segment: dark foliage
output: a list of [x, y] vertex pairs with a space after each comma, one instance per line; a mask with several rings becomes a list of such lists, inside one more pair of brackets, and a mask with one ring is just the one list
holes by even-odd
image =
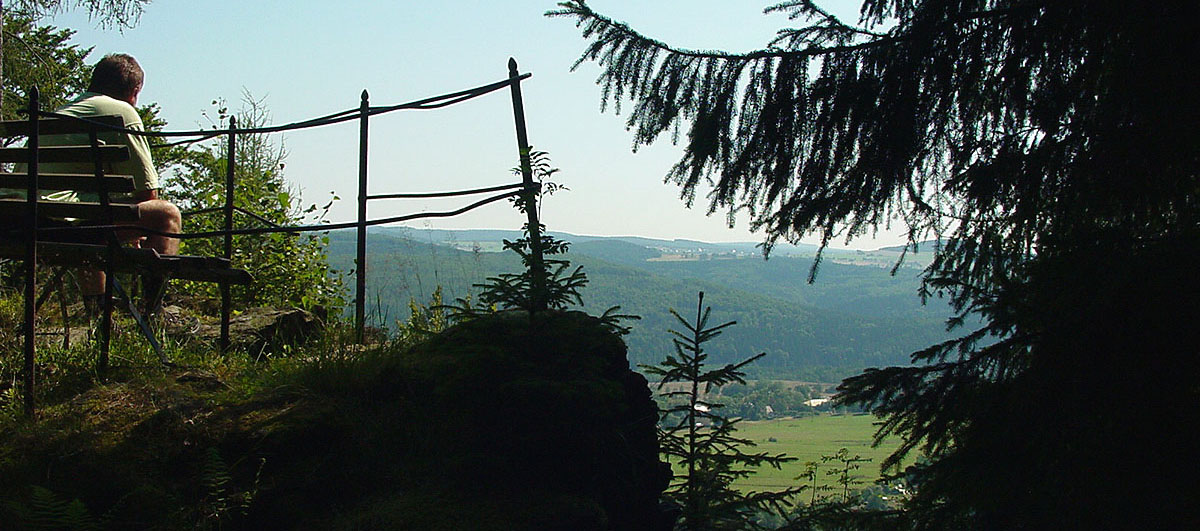
[[948, 342], [918, 354], [931, 363], [923, 367], [871, 370], [843, 384], [844, 400], [860, 401], [887, 416], [880, 434], [899, 433], [905, 441], [897, 455], [917, 446], [936, 459], [906, 472], [918, 481], [913, 513], [916, 525], [986, 525], [1005, 528], [1079, 525], [1084, 522], [1117, 528], [1148, 524], [1160, 528], [1187, 527], [1200, 520], [1193, 482], [1200, 470], [1193, 457], [1200, 432], [1195, 383], [1200, 377], [1194, 362], [1200, 338], [1192, 324], [1200, 315], [1194, 299], [1200, 290], [1192, 265], [1200, 254], [1196, 239], [1155, 243], [1132, 249], [1093, 242], [1031, 265], [1027, 282], [1004, 290], [1004, 298], [985, 307], [992, 328], [1012, 332], [996, 343], [972, 350], [969, 342]]
[[[1082, 219], [1124, 221], [1159, 232], [1189, 219], [1187, 205], [1198, 155], [1192, 145], [1197, 103], [1188, 95], [1199, 74], [1177, 68], [1196, 59], [1191, 2], [1161, 2], [1132, 16], [1125, 2], [973, 1], [942, 0], [919, 3], [891, 0], [868, 0], [862, 5], [862, 30], [827, 15], [809, 1], [784, 2], [769, 9], [816, 22], [802, 29], [786, 30], [766, 49], [740, 54], [674, 49], [595, 12], [583, 1], [562, 2], [550, 15], [576, 18], [590, 44], [579, 61], [599, 61], [605, 102], [635, 104], [628, 121], [638, 143], [649, 143], [665, 132], [689, 126], [684, 156], [666, 178], [681, 185], [689, 203], [706, 179], [712, 179], [711, 209], [747, 210], [772, 242], [809, 234], [859, 236], [897, 215], [904, 217], [916, 242], [932, 230], [949, 229], [949, 247], [934, 269], [977, 287], [992, 283], [1030, 255], [1042, 234]], [[889, 23], [896, 24], [883, 35], [871, 29]]]
[[584, 0], [564, 2], [551, 15], [575, 18], [591, 43], [579, 61], [599, 61], [605, 102], [633, 101], [629, 122], [638, 143], [649, 143], [665, 131], [687, 127], [684, 157], [666, 178], [681, 185], [688, 201], [711, 179], [710, 209], [745, 210], [771, 243], [818, 233], [826, 243], [836, 236], [855, 237], [900, 218], [913, 244], [934, 235], [942, 242], [926, 275], [924, 292], [950, 295], [961, 323], [973, 312], [985, 320], [980, 329], [913, 355], [923, 365], [872, 370], [844, 383], [842, 402], [868, 404], [887, 417], [880, 435], [901, 434], [906, 442], [889, 464], [918, 447], [933, 459], [909, 472], [920, 488], [905, 518], [918, 527], [1024, 527], [1184, 525], [1200, 520], [1192, 493], [1197, 470], [1186, 449], [1200, 446], [1196, 354], [1200, 347], [1194, 329], [1200, 181], [1197, 177], [1200, 70], [1188, 67], [1200, 60], [1194, 2], [1180, 0], [1139, 4], [1111, 1], [1007, 0], [864, 0], [858, 25], [849, 25], [819, 9], [815, 2], [799, 0], [768, 8], [809, 22], [805, 27], [783, 30], [767, 48], [742, 54], [680, 50], [649, 38], [591, 10]]
[[[523, 226], [522, 237], [515, 240], [503, 240], [504, 249], [515, 252], [520, 258], [523, 269], [521, 273], [503, 273], [486, 279], [484, 283], [472, 285], [480, 290], [478, 298], [481, 308], [473, 308], [468, 299], [457, 299], [457, 306], [449, 306], [457, 320], [479, 317], [481, 310], [485, 312], [500, 309], [519, 309], [527, 312], [531, 319], [536, 318], [536, 313], [548, 309], [562, 310], [573, 305], [584, 305], [580, 290], [589, 283], [581, 265], [571, 270], [571, 261], [561, 258], [550, 258], [566, 254], [570, 244], [546, 233], [544, 225], [538, 224], [536, 232], [529, 222]], [[531, 202], [539, 209], [543, 199], [556, 192], [570, 189], [549, 179], [560, 169], [552, 167], [548, 153], [531, 150], [529, 156], [532, 175], [536, 180], [536, 191], [522, 194], [512, 199], [515, 208], [522, 213], [527, 213]], [[631, 330], [619, 323], [623, 320], [638, 320], [638, 316], [619, 313], [620, 306], [612, 306], [599, 317], [604, 325], [621, 334], [626, 334]], [[510, 170], [516, 174], [522, 173], [520, 167]]]
[[4, 119], [19, 119], [25, 116], [18, 114], [18, 110], [26, 108], [28, 102], [27, 91], [34, 85], [38, 86], [43, 107], [53, 109], [65, 103], [67, 99], [85, 89], [90, 78], [90, 68], [85, 61], [92, 48], [82, 48], [70, 43], [74, 30], [39, 25], [33, 18], [18, 12], [6, 12], [3, 21], [3, 104], [2, 115]]

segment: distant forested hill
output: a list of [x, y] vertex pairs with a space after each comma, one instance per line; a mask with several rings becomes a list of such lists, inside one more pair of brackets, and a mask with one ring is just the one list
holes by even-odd
[[[623, 313], [640, 315], [627, 339], [632, 363], [655, 363], [673, 349], [666, 330], [676, 323], [667, 310], [673, 308], [685, 315], [695, 314], [696, 292], [703, 290], [717, 320], [739, 322], [711, 345], [713, 363], [733, 362], [762, 351], [769, 354], [753, 366], [759, 377], [835, 381], [867, 367], [906, 363], [911, 352], [947, 338], [943, 323], [948, 312], [943, 304], [922, 306], [916, 294], [918, 269], [906, 266], [895, 276], [888, 275], [895, 253], [833, 252], [822, 265], [816, 284], [806, 284], [812, 249], [792, 248], [764, 262], [751, 244], [709, 244], [679, 240], [555, 236], [573, 241], [569, 260], [583, 267], [591, 283], [583, 292], [586, 312], [598, 314], [611, 306], [620, 305]], [[518, 235], [510, 231], [433, 231], [402, 229], [371, 230], [368, 243], [368, 310], [373, 322], [387, 325], [407, 318], [409, 299], [425, 303], [436, 286], [442, 286], [447, 301], [473, 293], [472, 285], [498, 273], [519, 271], [519, 261], [514, 253], [498, 252], [500, 239]], [[331, 233], [330, 259], [339, 270], [352, 270], [355, 236], [350, 230]]]

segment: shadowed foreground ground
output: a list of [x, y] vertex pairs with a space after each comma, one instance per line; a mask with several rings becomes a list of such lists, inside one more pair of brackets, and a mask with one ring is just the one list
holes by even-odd
[[0, 519], [23, 527], [78, 524], [102, 529], [219, 527], [223, 528], [440, 529], [629, 529], [661, 527], [657, 503], [669, 473], [658, 460], [654, 428], [657, 416], [644, 378], [628, 370], [624, 342], [596, 319], [577, 312], [547, 314], [531, 323], [526, 314], [505, 313], [462, 324], [413, 347], [325, 355], [309, 360], [272, 360], [250, 377], [199, 370], [162, 372], [95, 387], [45, 410], [38, 424], [17, 422], [0, 437]]

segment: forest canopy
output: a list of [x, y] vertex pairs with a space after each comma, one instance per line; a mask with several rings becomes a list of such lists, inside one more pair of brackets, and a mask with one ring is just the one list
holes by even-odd
[[[601, 67], [602, 105], [629, 111], [627, 122], [637, 144], [649, 144], [665, 134], [682, 143], [683, 155], [665, 179], [679, 185], [688, 204], [709, 187], [709, 211], [747, 212], [768, 243], [816, 235], [826, 244], [835, 238], [856, 238], [893, 222], [907, 228], [910, 245], [934, 237], [939, 243], [922, 292], [949, 294], [959, 313], [952, 326], [977, 313], [985, 324], [959, 338], [914, 354], [915, 366], [870, 370], [843, 383], [841, 401], [868, 405], [885, 418], [880, 435], [899, 434], [906, 440], [889, 464], [918, 448], [930, 459], [905, 475], [920, 486], [906, 513], [912, 525], [945, 527], [1077, 525], [1085, 521], [1132, 524], [1148, 514], [1169, 524], [1195, 520], [1195, 503], [1184, 495], [1196, 471], [1188, 448], [1196, 448], [1198, 411], [1194, 360], [1200, 341], [1190, 330], [1197, 312], [1187, 293], [1196, 293], [1198, 216], [1197, 83], [1196, 4], [1181, 0], [1149, 3], [1046, 0], [864, 0], [858, 21], [841, 20], [811, 0], [786, 1], [766, 8], [800, 22], [757, 51], [731, 53], [673, 48], [575, 0], [547, 14], [574, 20], [588, 43], [577, 64], [592, 60]], [[1144, 413], [1171, 410], [1172, 427], [1152, 423]]]

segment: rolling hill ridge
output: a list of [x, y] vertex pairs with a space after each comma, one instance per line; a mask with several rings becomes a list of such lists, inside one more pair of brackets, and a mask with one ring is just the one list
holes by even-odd
[[[714, 322], [738, 321], [710, 345], [712, 363], [734, 362], [762, 351], [768, 354], [752, 367], [753, 376], [835, 382], [866, 367], [908, 363], [909, 353], [949, 337], [943, 324], [950, 311], [942, 304], [922, 305], [917, 295], [919, 264], [908, 263], [894, 276], [888, 274], [898, 253], [842, 251], [828, 253], [814, 285], [806, 283], [815, 250], [797, 246], [778, 250], [765, 262], [752, 243], [714, 244], [684, 240], [585, 236], [551, 233], [572, 244], [567, 259], [583, 267], [590, 284], [582, 290], [586, 311], [597, 315], [612, 306], [621, 306], [621, 312], [640, 316], [627, 340], [631, 364], [655, 363], [674, 350], [667, 329], [678, 324], [668, 311], [671, 307], [686, 317], [695, 313], [697, 291], [706, 291], [706, 304], [712, 305]], [[500, 251], [502, 239], [519, 237], [517, 231], [456, 231], [385, 228], [368, 232], [368, 275], [367, 304], [372, 323], [385, 325], [407, 318], [409, 300], [425, 303], [435, 288], [441, 285], [446, 301], [473, 294], [472, 284], [483, 282], [489, 276], [521, 269], [517, 255]], [[330, 234], [330, 261], [338, 270], [349, 271], [353, 268], [354, 232], [337, 231]]]

